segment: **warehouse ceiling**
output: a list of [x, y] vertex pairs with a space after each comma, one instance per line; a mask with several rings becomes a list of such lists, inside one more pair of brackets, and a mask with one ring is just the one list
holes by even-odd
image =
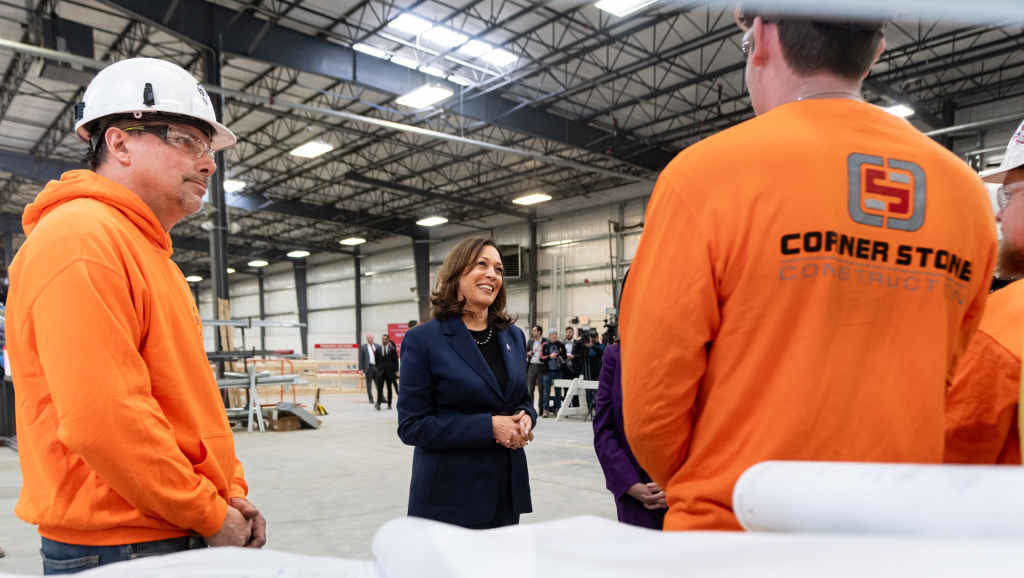
[[[540, 213], [563, 202], [575, 208], [608, 201], [605, 193], [633, 183], [648, 186], [672, 156], [693, 142], [753, 116], [743, 79], [744, 62], [730, 8], [702, 3], [656, 2], [622, 17], [574, 0], [535, 2], [523, 0], [302, 1], [108, 0], [102, 1], [0, 0], [0, 38], [75, 52], [74, 41], [47, 41], [47, 30], [67, 30], [75, 38], [91, 33], [91, 58], [106, 61], [141, 55], [173, 60], [204, 79], [204, 62], [220, 50], [221, 86], [232, 91], [223, 106], [224, 121], [239, 137], [239, 145], [226, 153], [224, 175], [241, 189], [230, 194], [230, 262], [240, 267], [253, 256], [279, 258], [292, 248], [344, 253], [340, 238], [424, 237], [426, 230], [415, 221], [435, 215], [471, 228], [496, 217], [524, 218], [529, 211], [511, 200], [538, 190], [555, 198]], [[866, 83], [865, 97], [879, 105], [907, 104], [917, 112], [911, 120], [925, 131], [951, 125], [958, 109], [1020, 96], [1024, 90], [1024, 38], [1021, 27], [951, 25], [945, 22], [897, 20], [887, 27], [888, 49]], [[18, 214], [40, 189], [38, 178], [25, 172], [26, 160], [43, 159], [68, 164], [82, 159], [86, 149], [71, 133], [72, 111], [90, 74], [22, 52], [0, 51], [0, 213]], [[201, 212], [175, 227], [176, 259], [186, 271], [208, 270], [208, 215]], [[426, 83], [453, 93], [438, 104], [418, 109], [402, 104], [400, 97]], [[315, 159], [296, 157], [290, 151], [310, 141], [325, 143], [333, 148]], [[381, 120], [441, 133], [459, 140], [372, 122]]]

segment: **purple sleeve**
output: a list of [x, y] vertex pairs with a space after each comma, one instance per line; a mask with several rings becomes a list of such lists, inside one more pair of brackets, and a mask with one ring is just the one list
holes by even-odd
[[619, 432], [613, 402], [613, 388], [620, 387], [618, 362], [619, 356], [617, 351], [604, 357], [599, 378], [599, 386], [595, 397], [593, 425], [595, 450], [606, 479], [606, 487], [617, 499], [622, 497], [633, 484], [642, 482], [641, 475], [637, 472], [619, 441], [624, 432]]

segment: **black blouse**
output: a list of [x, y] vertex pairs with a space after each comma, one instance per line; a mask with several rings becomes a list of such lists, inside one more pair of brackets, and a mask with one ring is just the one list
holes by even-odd
[[[470, 330], [471, 335], [478, 346], [488, 365], [495, 377], [501, 391], [505, 393], [508, 383], [508, 374], [501, 351], [496, 329], [490, 328], [482, 331], [474, 331]], [[481, 344], [488, 336], [490, 331], [490, 339], [486, 343]]]

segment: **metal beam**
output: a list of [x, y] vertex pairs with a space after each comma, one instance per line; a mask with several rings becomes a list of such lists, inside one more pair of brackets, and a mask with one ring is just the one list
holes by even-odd
[[429, 239], [425, 236], [413, 239], [413, 250], [414, 270], [416, 285], [418, 304], [418, 321], [422, 322], [429, 319], [430, 311], [430, 289], [429, 280], [430, 276], [429, 251]]
[[[329, 205], [319, 205], [297, 201], [283, 201], [269, 199], [261, 195], [227, 194], [225, 200], [227, 206], [248, 211], [265, 211], [315, 220], [328, 221], [363, 227], [388, 233], [412, 236], [421, 234], [422, 228], [415, 224], [415, 220], [339, 209]], [[63, 159], [38, 157], [24, 152], [0, 150], [0, 169], [26, 179], [45, 184], [48, 179], [57, 179], [64, 171], [83, 168], [79, 163]], [[337, 252], [348, 252], [339, 248]]]
[[[259, 320], [265, 320], [266, 316], [265, 307], [265, 296], [264, 273], [262, 269], [257, 272], [258, 290]], [[266, 350], [266, 326], [260, 326], [260, 350]]]
[[877, 81], [869, 77], [863, 83], [864, 87], [881, 96], [884, 96], [892, 100], [894, 104], [904, 104], [914, 109], [916, 119], [926, 124], [931, 128], [935, 129], [942, 128], [949, 126], [942, 118], [932, 112], [922, 103], [914, 98], [904, 94], [880, 81]]
[[300, 324], [300, 336], [302, 352], [304, 356], [308, 355], [308, 295], [307, 272], [307, 263], [305, 258], [292, 259], [297, 304], [298, 318]]
[[[209, 231], [210, 261], [210, 277], [213, 294], [213, 319], [220, 319], [220, 300], [230, 301], [227, 273], [228, 245], [228, 213], [224, 188], [224, 171], [216, 171], [210, 180], [207, 192], [209, 204], [214, 209], [209, 221], [213, 224]], [[212, 49], [203, 55], [203, 72], [206, 82], [215, 85], [220, 85], [221, 81], [220, 52]], [[222, 104], [224, 99], [218, 93], [210, 95], [216, 118], [223, 120]], [[217, 351], [223, 350], [226, 344], [222, 343], [220, 331], [215, 331], [215, 346]], [[225, 155], [223, 150], [216, 153], [216, 164], [220, 167], [225, 167]], [[218, 362], [218, 371], [222, 365]]]
[[529, 231], [529, 242], [527, 270], [528, 292], [528, 314], [529, 324], [531, 327], [537, 323], [538, 265], [538, 245], [537, 241], [538, 231], [538, 223], [535, 217], [535, 209], [534, 212], [534, 218], [530, 219], [528, 227]]
[[[354, 249], [354, 313], [355, 335], [355, 342], [361, 345], [363, 343], [362, 338], [362, 299], [361, 276], [361, 257], [359, 248], [357, 245]], [[369, 391], [370, 386], [370, 380], [366, 378], [366, 384]]]
[[497, 204], [455, 197], [444, 193], [438, 193], [399, 183], [379, 180], [352, 172], [345, 175], [345, 179], [384, 189], [415, 195], [432, 200], [450, 202], [478, 209], [485, 209], [495, 213], [510, 215], [525, 219], [529, 219], [530, 215], [527, 211], [520, 211]]
[[0, 170], [12, 173], [16, 176], [22, 178], [42, 184], [51, 179], [57, 179], [65, 171], [83, 168], [81, 163], [62, 159], [37, 157], [23, 152], [0, 150]]
[[[232, 54], [363, 86], [382, 93], [396, 96], [404, 94], [426, 83], [445, 85], [458, 94], [461, 88], [453, 84], [369, 55], [355, 52], [351, 48], [308, 35], [264, 20], [201, 0], [178, 0], [169, 10], [165, 4], [141, 0], [100, 0], [104, 4], [120, 8], [167, 30], [171, 33], [211, 48], [217, 47], [224, 53]], [[456, 102], [444, 107], [454, 113], [508, 129], [603, 154], [607, 153], [604, 146], [596, 145], [611, 134], [589, 124], [532, 108], [521, 109], [518, 103], [493, 94], [486, 94], [465, 102]], [[673, 155], [668, 151], [663, 155], [652, 155], [632, 161], [650, 170], [660, 171]], [[253, 46], [252, 39], [260, 36], [262, 41]], [[195, 14], [204, 14], [204, 18], [196, 18]]]

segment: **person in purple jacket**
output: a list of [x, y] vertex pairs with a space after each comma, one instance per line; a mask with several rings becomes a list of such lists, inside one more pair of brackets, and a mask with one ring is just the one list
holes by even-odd
[[599, 386], [595, 397], [593, 425], [595, 450], [606, 479], [606, 487], [615, 496], [618, 520], [623, 523], [661, 530], [667, 505], [664, 491], [654, 483], [637, 462], [628, 445], [623, 424], [620, 358], [620, 346], [617, 342], [605, 350], [599, 378]]

